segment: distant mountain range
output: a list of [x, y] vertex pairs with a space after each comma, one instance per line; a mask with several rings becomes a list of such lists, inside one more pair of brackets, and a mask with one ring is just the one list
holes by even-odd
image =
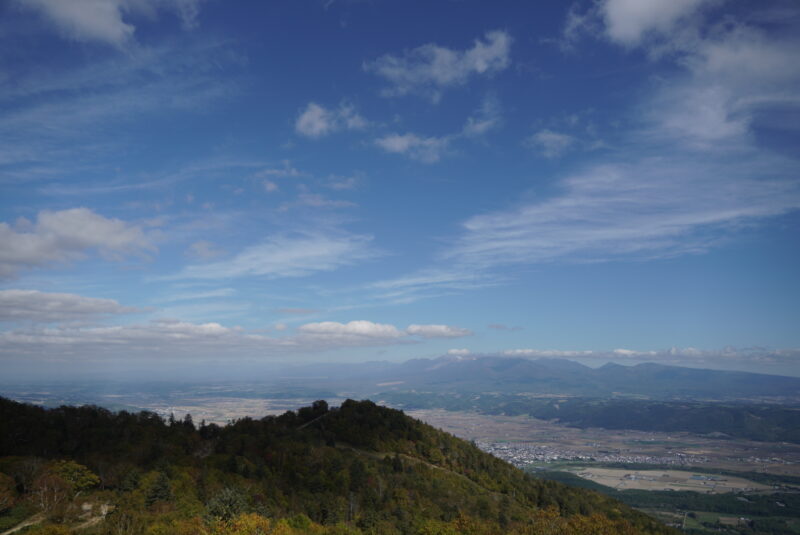
[[429, 391], [555, 394], [592, 397], [641, 396], [653, 399], [714, 399], [718, 400], [749, 399], [800, 400], [800, 378], [732, 371], [707, 370], [648, 363], [626, 366], [611, 363], [595, 368], [564, 359], [529, 359], [513, 357], [491, 357], [453, 358], [443, 357], [436, 359], [416, 359], [397, 364], [384, 362], [319, 365], [307, 368], [296, 368], [296, 377], [281, 380], [287, 387], [298, 384], [365, 395], [380, 392], [418, 390]]

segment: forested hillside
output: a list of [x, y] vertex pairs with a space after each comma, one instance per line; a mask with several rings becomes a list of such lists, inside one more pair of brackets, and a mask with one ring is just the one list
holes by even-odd
[[417, 534], [541, 534], [672, 533], [670, 529], [601, 494], [533, 478], [461, 440], [390, 409], [365, 401], [348, 401], [331, 410], [324, 401], [281, 416], [241, 420], [224, 427], [193, 423], [190, 418], [166, 421], [152, 413], [113, 413], [97, 407], [64, 407], [48, 410], [0, 398], [0, 532], [27, 518], [35, 524], [23, 533], [56, 534], [75, 528], [86, 534], [327, 534]]

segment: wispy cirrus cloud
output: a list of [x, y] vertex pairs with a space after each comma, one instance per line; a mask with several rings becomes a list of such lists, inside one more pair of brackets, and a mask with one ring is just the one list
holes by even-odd
[[375, 257], [377, 253], [368, 246], [372, 240], [372, 236], [343, 233], [328, 233], [307, 231], [291, 234], [280, 234], [269, 238], [256, 245], [248, 247], [233, 257], [224, 261], [186, 266], [179, 274], [168, 277], [172, 279], [224, 279], [251, 276], [270, 278], [299, 277], [314, 273], [333, 270]]
[[[73, 68], [12, 72], [17, 83], [0, 88], [0, 166], [2, 183], [17, 183], [50, 179], [62, 180], [78, 171], [84, 181], [89, 173], [96, 175], [102, 170], [107, 171], [97, 189], [101, 191], [114, 191], [114, 186], [106, 183], [119, 163], [106, 161], [131, 135], [122, 126], [133, 123], [144, 115], [161, 111], [190, 112], [226, 99], [238, 93], [234, 72], [238, 72], [241, 59], [224, 44], [212, 41], [190, 44], [178, 51], [171, 47], [139, 48], [130, 52], [124, 60], [101, 60]], [[122, 187], [138, 187], [129, 182]]]
[[471, 77], [479, 75], [489, 76], [506, 69], [510, 63], [510, 50], [512, 39], [508, 32], [496, 30], [487, 32], [484, 39], [476, 39], [472, 47], [464, 50], [456, 50], [430, 43], [404, 52], [402, 57], [388, 54], [364, 63], [364, 70], [375, 73], [388, 81], [391, 85], [383, 90], [384, 96], [399, 96], [409, 94], [419, 94], [438, 102], [445, 88], [465, 84]]
[[282, 314], [293, 315], [311, 315], [320, 312], [318, 309], [309, 308], [291, 307], [278, 308], [278, 312]]
[[494, 286], [503, 281], [502, 277], [495, 275], [489, 276], [485, 273], [469, 268], [461, 269], [451, 266], [447, 268], [433, 268], [420, 270], [409, 275], [386, 279], [367, 284], [364, 288], [372, 298], [380, 302], [387, 302], [397, 304], [405, 304], [437, 296]]
[[444, 258], [480, 268], [505, 265], [561, 261], [603, 261], [618, 258], [653, 258], [703, 252], [716, 245], [726, 237], [726, 233], [800, 208], [800, 185], [788, 178], [796, 164], [777, 158], [762, 163], [766, 168], [786, 170], [786, 178], [766, 179], [751, 175], [758, 160], [734, 162], [702, 161], [702, 155], [684, 155], [684, 161], [677, 163], [667, 158], [655, 157], [628, 164], [597, 164], [561, 181], [562, 192], [549, 198], [470, 218], [463, 224], [464, 234], [444, 254]]

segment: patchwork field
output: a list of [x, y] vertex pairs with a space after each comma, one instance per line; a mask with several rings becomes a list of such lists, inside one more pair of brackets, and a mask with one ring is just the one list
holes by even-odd
[[582, 466], [594, 461], [674, 465], [676, 469], [692, 470], [700, 468], [764, 473], [780, 476], [800, 476], [800, 445], [795, 444], [720, 438], [677, 432], [670, 433], [627, 430], [579, 429], [552, 422], [521, 416], [501, 416], [433, 409], [406, 411], [412, 416], [460, 437], [485, 445], [495, 454], [525, 467], [527, 459], [533, 459], [532, 463], [553, 467], [557, 464], [567, 463]]
[[592, 467], [575, 467], [573, 470], [578, 476], [618, 490], [636, 489], [637, 490], [692, 491], [704, 493], [753, 492], [773, 490], [770, 486], [747, 480], [743, 478], [719, 475], [699, 474], [687, 471], [675, 470], [645, 470], [635, 471], [619, 469]]

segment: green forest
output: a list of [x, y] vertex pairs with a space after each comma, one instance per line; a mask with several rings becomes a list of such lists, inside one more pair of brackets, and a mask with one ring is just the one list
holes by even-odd
[[590, 534], [658, 534], [677, 533], [650, 517], [600, 493], [535, 478], [453, 436], [370, 401], [347, 400], [339, 407], [331, 407], [324, 401], [278, 416], [240, 419], [225, 426], [193, 422], [191, 416], [164, 419], [151, 412], [113, 412], [95, 406], [43, 408], [0, 398], [0, 532], [18, 525], [32, 524], [17, 533], [34, 535], [80, 533], [88, 535], [159, 534], [255, 535], [278, 534], [527, 534], [531, 535]]

